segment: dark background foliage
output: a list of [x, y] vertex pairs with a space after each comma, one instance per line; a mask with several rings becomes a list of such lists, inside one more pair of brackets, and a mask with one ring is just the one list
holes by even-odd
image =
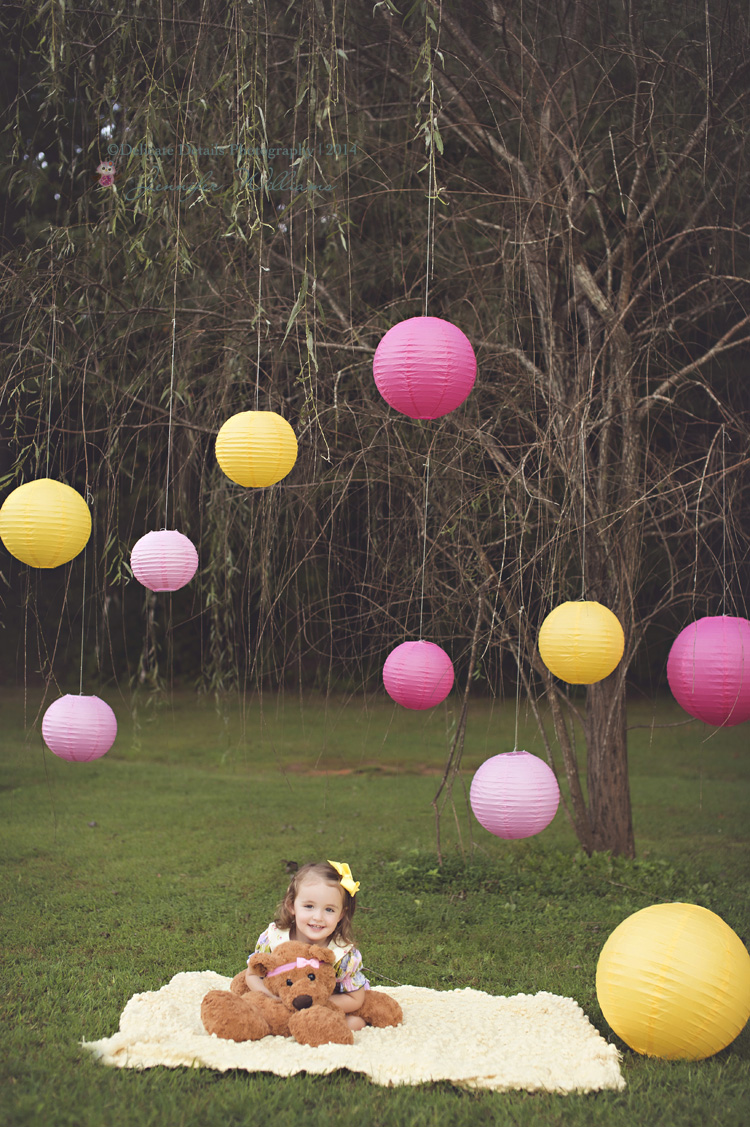
[[[5, 678], [40, 677], [59, 685], [112, 683], [158, 688], [177, 680], [221, 693], [260, 686], [376, 687], [386, 652], [420, 631], [452, 652], [459, 680], [496, 695], [517, 690], [561, 704], [554, 737], [561, 741], [576, 704], [542, 669], [534, 643], [540, 622], [556, 602], [585, 595], [610, 605], [626, 626], [626, 656], [599, 710], [625, 733], [616, 705], [629, 685], [649, 693], [665, 688], [665, 658], [676, 631], [699, 613], [747, 613], [749, 396], [747, 379], [748, 39], [746, 16], [733, 3], [531, 3], [520, 9], [491, 1], [360, 4], [188, 3], [105, 11], [91, 1], [69, 8], [53, 0], [4, 7], [3, 92], [2, 487], [49, 473], [77, 487], [91, 502], [95, 530], [85, 560], [48, 574], [31, 573], [2, 551]], [[435, 422], [414, 422], [388, 409], [371, 380], [372, 353], [387, 327], [425, 311], [458, 324], [476, 347], [480, 376], [466, 406]], [[298, 433], [301, 454], [290, 476], [270, 491], [246, 491], [225, 479], [213, 458], [214, 437], [228, 415], [257, 406], [283, 413]], [[201, 570], [190, 587], [170, 598], [147, 594], [129, 575], [129, 551], [138, 536], [166, 524], [187, 533], [199, 547]], [[116, 147], [117, 191], [99, 187], [94, 170]]]

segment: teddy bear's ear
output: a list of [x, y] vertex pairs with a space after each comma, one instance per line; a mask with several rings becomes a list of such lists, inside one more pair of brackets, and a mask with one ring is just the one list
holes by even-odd
[[261, 977], [265, 977], [274, 966], [277, 960], [274, 954], [270, 953], [256, 953], [251, 956], [249, 962], [249, 966], [252, 971], [261, 972]]
[[321, 961], [330, 964], [334, 964], [336, 960], [336, 955], [330, 948], [322, 948], [312, 945], [311, 945], [309, 949], [312, 955]]

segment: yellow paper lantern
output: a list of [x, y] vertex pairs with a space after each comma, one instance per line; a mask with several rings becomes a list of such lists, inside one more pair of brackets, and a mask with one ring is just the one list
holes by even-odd
[[92, 524], [90, 512], [85, 500], [76, 490], [61, 482], [46, 477], [20, 485], [8, 496], [0, 509], [0, 537], [8, 551], [22, 562], [37, 568], [54, 568], [71, 560], [83, 550], [90, 536]]
[[245, 487], [263, 488], [278, 482], [290, 472], [296, 461], [298, 449], [297, 439], [291, 426], [283, 417], [273, 411], [246, 411], [234, 415], [223, 424], [216, 438], [216, 457], [223, 472], [232, 480]]
[[596, 972], [596, 991], [605, 1019], [617, 1034], [637, 1053], [668, 1059], [699, 1060], [721, 1051], [735, 1039], [750, 1017], [750, 955], [736, 933], [716, 914], [700, 906], [681, 902], [651, 906], [630, 916], [613, 931], [601, 951]]
[[619, 620], [609, 609], [594, 601], [563, 602], [545, 618], [539, 633], [538, 646], [543, 662], [554, 675], [571, 684], [590, 684], [603, 679], [613, 671], [621, 659], [624, 651], [624, 633]]

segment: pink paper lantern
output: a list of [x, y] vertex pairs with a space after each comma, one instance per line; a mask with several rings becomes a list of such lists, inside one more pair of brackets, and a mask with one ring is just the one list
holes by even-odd
[[111, 747], [117, 735], [117, 721], [114, 713], [108, 704], [96, 696], [73, 695], [67, 694], [56, 701], [46, 710], [42, 723], [42, 732], [45, 743], [54, 754], [63, 759], [74, 762], [86, 762], [102, 757]]
[[131, 557], [131, 566], [134, 576], [142, 585], [155, 592], [174, 591], [184, 586], [193, 578], [198, 566], [198, 555], [195, 547], [188, 537], [175, 530], [163, 530], [150, 532], [137, 541], [132, 550]]
[[414, 419], [434, 419], [449, 413], [460, 405], [469, 396], [476, 378], [476, 358], [470, 342], [463, 332], [450, 322], [434, 317], [413, 317], [395, 325], [385, 333], [376, 350], [373, 362], [373, 373], [378, 390], [390, 406]]
[[686, 712], [712, 726], [733, 726], [750, 719], [750, 620], [729, 616], [709, 617], [699, 619], [684, 628], [673, 643], [667, 663], [667, 677], [673, 696]]
[[453, 686], [454, 674], [452, 663], [448, 655], [442, 648], [431, 642], [421, 640], [402, 643], [391, 652], [385, 662], [383, 670], [383, 680], [386, 691], [393, 700], [404, 707], [415, 710], [424, 710], [434, 707], [445, 699]]
[[542, 759], [522, 750], [497, 755], [485, 761], [474, 775], [470, 790], [470, 802], [475, 816], [483, 827], [496, 836], [506, 839], [518, 839], [535, 835], [547, 827], [557, 811], [560, 795], [558, 784], [553, 771]]

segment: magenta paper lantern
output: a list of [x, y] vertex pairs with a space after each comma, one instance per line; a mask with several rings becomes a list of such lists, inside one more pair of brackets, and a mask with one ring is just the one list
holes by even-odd
[[413, 317], [395, 325], [385, 333], [376, 350], [373, 362], [373, 373], [378, 390], [391, 407], [415, 419], [434, 419], [449, 413], [463, 403], [473, 388], [476, 377], [476, 358], [470, 342], [463, 332], [450, 322], [434, 317]]
[[67, 694], [56, 701], [46, 710], [42, 723], [42, 732], [45, 743], [54, 754], [63, 759], [74, 762], [87, 762], [101, 757], [110, 749], [117, 735], [117, 722], [114, 712], [106, 702], [96, 696], [73, 695]]
[[672, 693], [682, 708], [691, 715], [714, 727], [733, 726], [750, 719], [750, 621], [738, 616], [703, 617], [684, 628], [673, 643], [667, 663], [667, 676]]
[[175, 530], [162, 530], [150, 532], [137, 541], [132, 550], [131, 557], [131, 567], [136, 579], [144, 586], [153, 591], [158, 592], [174, 591], [184, 586], [193, 578], [198, 566], [198, 555], [195, 547], [188, 537]]
[[383, 670], [383, 680], [386, 691], [393, 700], [404, 707], [415, 710], [424, 710], [434, 707], [445, 699], [453, 686], [454, 674], [452, 663], [447, 653], [436, 644], [422, 640], [402, 643], [391, 652], [385, 662]]
[[547, 827], [557, 811], [560, 795], [558, 784], [553, 771], [543, 760], [523, 750], [496, 755], [485, 761], [474, 775], [470, 790], [470, 802], [475, 816], [483, 827], [496, 836], [507, 839], [517, 839], [533, 836]]

